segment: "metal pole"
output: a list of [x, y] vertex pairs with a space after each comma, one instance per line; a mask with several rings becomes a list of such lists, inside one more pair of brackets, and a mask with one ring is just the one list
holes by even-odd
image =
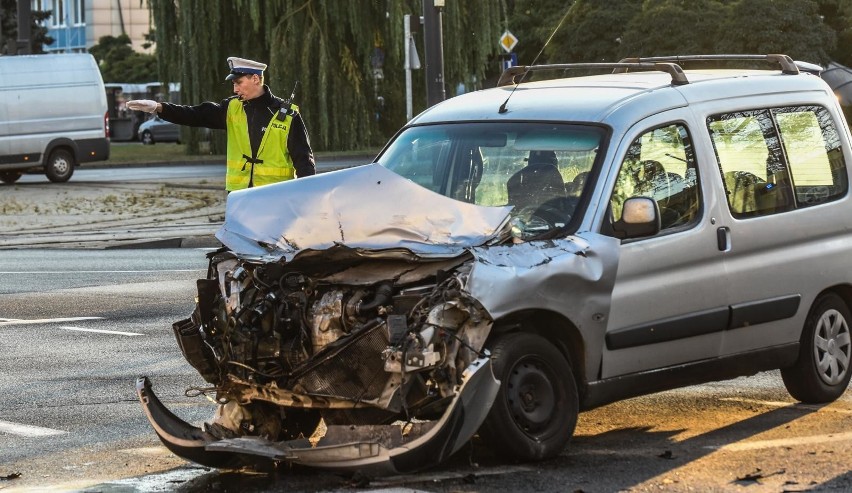
[[446, 99], [446, 93], [444, 85], [444, 69], [442, 39], [442, 13], [436, 3], [443, 5], [443, 1], [429, 0], [423, 0], [425, 51], [425, 65], [427, 100], [427, 108]]
[[27, 55], [32, 53], [31, 31], [31, 5], [30, 0], [17, 0], [17, 22], [18, 26], [17, 47], [17, 54], [22, 55]]
[[413, 116], [412, 89], [412, 84], [411, 63], [410, 56], [411, 30], [410, 26], [411, 16], [407, 13], [404, 17], [404, 44], [405, 56], [404, 60], [405, 76], [406, 104], [406, 121], [410, 121]]

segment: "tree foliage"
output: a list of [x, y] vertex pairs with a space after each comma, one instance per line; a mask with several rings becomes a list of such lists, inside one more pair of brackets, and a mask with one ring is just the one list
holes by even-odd
[[[562, 0], [507, 0], [507, 28], [520, 39], [515, 51], [520, 65], [529, 65], [533, 63], [540, 63], [543, 58], [535, 61], [545, 43], [557, 26], [570, 4]], [[565, 30], [560, 28], [559, 33], [564, 34]]]
[[727, 21], [721, 26], [717, 46], [720, 52], [763, 53], [784, 53], [796, 59], [825, 64], [829, 61], [829, 52], [834, 50], [836, 42], [836, 33], [820, 18], [817, 2], [808, 0], [747, 0], [731, 4]]
[[88, 50], [95, 58], [99, 66], [104, 82], [133, 83], [151, 82], [156, 80], [157, 61], [154, 56], [136, 52], [132, 49], [131, 40], [125, 33], [116, 37], [112, 36], [104, 36], [100, 38], [98, 43]]
[[[571, 5], [565, 22], [545, 50], [545, 57], [537, 63], [593, 62], [616, 61], [624, 57], [697, 54], [784, 53], [798, 59], [821, 63], [833, 60], [852, 59], [852, 53], [847, 48], [852, 39], [852, 0], [624, 0], [617, 2], [601, 2], [593, 0], [576, 0], [562, 5]], [[519, 21], [510, 27], [521, 39], [530, 38], [543, 43], [546, 38], [533, 22], [525, 22], [516, 10], [510, 20]], [[557, 25], [559, 14], [548, 9], [540, 9], [539, 26]], [[525, 0], [516, 0], [515, 6], [523, 4]], [[551, 0], [543, 0], [546, 6]]]
[[728, 14], [727, 7], [724, 2], [717, 0], [649, 0], [644, 2], [639, 12], [627, 23], [626, 30], [617, 51], [619, 59], [625, 57], [700, 54], [720, 53], [718, 45], [721, 40], [719, 27], [726, 21]]
[[[294, 102], [300, 106], [315, 149], [345, 150], [380, 145], [405, 121], [402, 20], [404, 14], [422, 15], [422, 0], [148, 0], [157, 30], [157, 64], [160, 82], [181, 82], [181, 101], [188, 103], [223, 99], [231, 94], [231, 86], [223, 83], [227, 56], [239, 56], [268, 62], [267, 82], [278, 96], [288, 97], [296, 81], [300, 81]], [[447, 0], [443, 10], [444, 74], [448, 96], [454, 96], [460, 83], [468, 90], [492, 85], [499, 71], [497, 41], [504, 30], [509, 29], [521, 40], [516, 49], [520, 64], [529, 64], [543, 50], [537, 64], [588, 61], [615, 61], [628, 56], [719, 53], [785, 53], [802, 60], [825, 63], [830, 58], [847, 64], [852, 55], [846, 48], [852, 40], [852, 0], [620, 0], [616, 3], [590, 0]], [[415, 114], [425, 108], [425, 72], [413, 72]], [[224, 150], [224, 137], [218, 134], [212, 148], [218, 152]], [[414, 35], [423, 59], [423, 32]]]
[[619, 59], [618, 53], [623, 39], [627, 36], [626, 28], [630, 20], [640, 12], [642, 0], [625, 0], [613, 3], [604, 3], [593, 0], [577, 0], [571, 7], [564, 24], [554, 37], [552, 43], [545, 50], [551, 63], [586, 62], [613, 62]]
[[[0, 0], [0, 54], [6, 53], [7, 48], [11, 42], [12, 46], [16, 46], [18, 33], [17, 16], [17, 0]], [[52, 44], [55, 40], [47, 34], [47, 29], [40, 24], [51, 16], [51, 10], [43, 11], [31, 10], [31, 35], [32, 53], [37, 54], [44, 53], [44, 46]]]
[[[219, 100], [231, 94], [231, 85], [221, 83], [227, 71], [225, 61], [228, 56], [238, 56], [268, 62], [267, 83], [279, 97], [288, 97], [296, 80], [300, 83], [294, 102], [300, 106], [315, 149], [355, 149], [379, 145], [404, 122], [403, 14], [418, 16], [423, 12], [420, 0], [379, 0], [361, 1], [301, 0], [149, 0], [157, 30], [157, 58], [162, 82], [180, 81], [182, 101], [194, 104], [206, 100]], [[447, 2], [443, 21], [446, 87], [454, 87], [459, 83], [480, 84], [489, 69], [497, 70], [496, 63], [489, 61], [498, 50], [497, 40], [502, 31], [503, 0], [468, 0]], [[423, 109], [425, 94], [422, 71], [414, 73], [415, 111]], [[224, 139], [220, 136], [212, 145], [219, 150], [223, 149]]]
[[834, 49], [829, 51], [829, 55], [831, 59], [846, 66], [852, 66], [852, 52], [849, 48], [852, 44], [852, 0], [819, 0], [819, 13], [825, 23], [835, 31], [837, 37], [837, 41]]

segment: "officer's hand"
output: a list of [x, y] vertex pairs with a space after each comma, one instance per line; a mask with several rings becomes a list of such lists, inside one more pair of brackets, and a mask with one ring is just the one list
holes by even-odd
[[131, 100], [126, 103], [126, 105], [130, 110], [141, 111], [148, 113], [156, 113], [158, 106], [158, 102], [151, 100]]

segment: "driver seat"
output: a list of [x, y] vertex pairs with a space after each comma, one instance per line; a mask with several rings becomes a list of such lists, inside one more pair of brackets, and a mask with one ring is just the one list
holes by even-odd
[[557, 166], [557, 159], [554, 151], [530, 151], [527, 165], [511, 176], [507, 183], [508, 205], [514, 205], [517, 211], [529, 207], [538, 207], [550, 201], [557, 202], [566, 196], [565, 185]]

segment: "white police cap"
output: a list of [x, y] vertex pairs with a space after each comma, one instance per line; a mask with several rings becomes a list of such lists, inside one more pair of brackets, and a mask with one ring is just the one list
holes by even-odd
[[235, 79], [244, 75], [249, 75], [253, 74], [262, 75], [267, 66], [266, 64], [238, 57], [230, 57], [226, 59], [231, 70], [231, 71], [225, 80], [227, 81]]

